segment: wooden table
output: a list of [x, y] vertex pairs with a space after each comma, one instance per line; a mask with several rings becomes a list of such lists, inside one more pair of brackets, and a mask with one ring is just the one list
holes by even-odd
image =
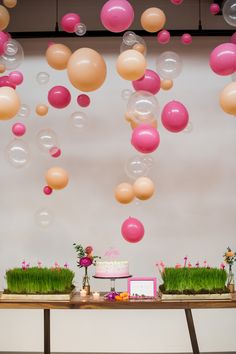
[[120, 301], [112, 301], [106, 300], [102, 297], [98, 300], [94, 300], [90, 297], [82, 298], [76, 293], [69, 302], [65, 301], [36, 302], [24, 301], [19, 302], [3, 300], [0, 300], [0, 309], [40, 309], [44, 311], [44, 354], [50, 354], [50, 310], [69, 309], [73, 309], [106, 310], [104, 309], [117, 310], [121, 309], [128, 310], [146, 310], [181, 309], [185, 311], [186, 318], [193, 352], [195, 354], [200, 354], [191, 309], [219, 309], [236, 308], [236, 294], [233, 295], [231, 300], [220, 300], [188, 301], [182, 301], [164, 302], [159, 299], [155, 299]]

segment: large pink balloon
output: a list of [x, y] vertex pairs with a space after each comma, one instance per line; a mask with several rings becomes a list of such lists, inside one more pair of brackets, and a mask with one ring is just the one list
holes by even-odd
[[48, 93], [48, 102], [54, 107], [60, 109], [64, 108], [69, 105], [69, 104], [71, 100], [71, 95], [69, 91], [66, 87], [62, 86], [56, 86], [52, 88], [51, 88], [49, 92]]
[[16, 88], [16, 86], [10, 79], [8, 75], [7, 76], [5, 75], [1, 77], [0, 78], [0, 87], [10, 87], [14, 89]]
[[132, 217], [130, 217], [124, 221], [122, 225], [121, 230], [122, 235], [125, 240], [131, 243], [137, 243], [137, 242], [141, 241], [144, 235], [144, 227], [142, 223], [137, 219]]
[[160, 138], [159, 133], [156, 129], [149, 125], [145, 124], [141, 124], [136, 128], [134, 129], [132, 134], [131, 143], [135, 148], [137, 150], [142, 153], [151, 153], [156, 150], [159, 145], [160, 141]]
[[134, 18], [134, 11], [130, 3], [126, 0], [108, 0], [103, 6], [100, 14], [100, 18], [103, 25], [106, 29], [112, 32], [119, 33], [117, 32], [122, 32], [128, 29], [132, 23]]
[[223, 43], [215, 48], [211, 53], [210, 55], [210, 59], [209, 63], [212, 70], [217, 74], [223, 76], [230, 75], [235, 72], [236, 68], [236, 45], [232, 43]]
[[74, 13], [68, 13], [64, 15], [61, 20], [61, 26], [64, 31], [70, 33], [74, 33], [76, 25], [80, 23], [80, 16], [78, 14]]
[[160, 90], [160, 86], [161, 82], [160, 78], [158, 74], [152, 70], [146, 69], [143, 77], [137, 80], [131, 82], [135, 90], [138, 91], [147, 91], [153, 94], [154, 95]]
[[4, 48], [5, 43], [9, 40], [10, 37], [8, 33], [1, 31], [0, 32], [0, 54], [1, 56], [4, 52], [5, 46]]
[[162, 118], [162, 123], [166, 129], [172, 132], [179, 132], [183, 130], [187, 125], [189, 120], [189, 117], [188, 112], [186, 108], [181, 102], [175, 101], [171, 101], [164, 106], [162, 113], [161, 120]]

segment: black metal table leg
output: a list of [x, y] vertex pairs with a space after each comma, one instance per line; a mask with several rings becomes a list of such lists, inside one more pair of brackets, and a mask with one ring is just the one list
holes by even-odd
[[200, 353], [199, 350], [196, 333], [195, 330], [192, 314], [191, 309], [185, 309], [185, 313], [188, 326], [189, 333], [192, 347], [193, 353], [194, 354], [198, 354]]
[[50, 354], [50, 310], [48, 309], [44, 309], [44, 354]]

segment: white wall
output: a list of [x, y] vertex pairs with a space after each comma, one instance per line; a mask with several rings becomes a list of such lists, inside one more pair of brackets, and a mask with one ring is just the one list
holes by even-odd
[[[83, 272], [76, 268], [76, 259], [72, 244], [77, 241], [85, 245], [92, 244], [97, 254], [102, 255], [110, 246], [120, 249], [121, 259], [129, 259], [131, 274], [138, 276], [157, 276], [155, 263], [162, 259], [168, 266], [182, 261], [186, 253], [193, 262], [207, 260], [211, 266], [218, 266], [222, 259], [222, 255], [228, 244], [235, 250], [236, 170], [236, 120], [222, 112], [218, 103], [219, 92], [232, 78], [215, 76], [208, 67], [209, 52], [219, 43], [224, 42], [228, 38], [196, 38], [190, 47], [181, 46], [178, 38], [172, 39], [170, 45], [163, 47], [157, 45], [155, 38], [148, 40], [148, 68], [155, 69], [155, 57], [166, 49], [176, 50], [181, 56], [184, 64], [182, 72], [170, 92], [159, 92], [158, 97], [161, 107], [171, 99], [181, 100], [188, 108], [193, 128], [191, 133], [172, 134], [164, 130], [160, 122], [161, 146], [153, 155], [155, 163], [150, 175], [156, 185], [156, 194], [150, 201], [121, 205], [114, 200], [113, 191], [118, 183], [129, 180], [124, 171], [124, 165], [127, 159], [137, 154], [130, 142], [131, 130], [124, 118], [125, 104], [121, 97], [121, 91], [132, 86], [116, 75], [115, 63], [120, 43], [119, 38], [99, 39], [78, 38], [60, 40], [74, 49], [85, 46], [96, 49], [104, 55], [108, 68], [107, 80], [102, 88], [91, 94], [91, 105], [87, 110], [91, 126], [81, 133], [70, 125], [70, 114], [78, 109], [75, 102], [77, 91], [69, 84], [65, 72], [58, 72], [48, 67], [44, 58], [47, 40], [22, 40], [26, 58], [21, 68], [25, 76], [25, 82], [18, 90], [23, 102], [31, 107], [31, 116], [24, 120], [28, 130], [24, 140], [29, 142], [32, 152], [31, 164], [20, 171], [10, 166], [3, 155], [5, 147], [13, 137], [10, 128], [17, 119], [7, 122], [1, 122], [0, 137], [0, 193], [1, 197], [0, 210], [1, 219], [0, 238], [0, 274], [3, 288], [5, 269], [19, 265], [24, 258], [34, 265], [39, 258], [47, 265], [68, 262], [76, 272], [76, 280], [79, 287]], [[53, 311], [52, 316], [52, 351], [109, 352], [183, 352], [191, 350], [183, 311]], [[42, 313], [38, 311], [1, 310], [0, 351], [42, 351]], [[236, 351], [234, 334], [236, 319], [234, 310], [207, 310], [194, 312], [201, 351]], [[35, 104], [47, 101], [47, 90], [55, 84], [63, 84], [71, 89], [73, 100], [71, 106], [63, 110], [50, 109], [49, 115], [44, 118], [37, 117], [34, 112]], [[68, 187], [47, 198], [42, 192], [45, 171], [53, 165], [60, 165], [69, 171], [70, 179]], [[37, 148], [36, 135], [43, 128], [55, 129], [64, 155], [56, 161]], [[139, 244], [128, 244], [120, 236], [120, 227], [123, 221], [130, 215], [141, 219], [146, 229], [145, 238]], [[49, 208], [54, 213], [54, 222], [47, 228], [40, 228], [34, 221], [35, 210], [43, 207]], [[40, 87], [34, 78], [39, 71], [47, 71], [51, 77], [50, 84]], [[92, 290], [109, 290], [109, 282], [91, 279]], [[118, 290], [126, 289], [126, 281], [117, 281]], [[94, 270], [90, 269], [91, 276]]]

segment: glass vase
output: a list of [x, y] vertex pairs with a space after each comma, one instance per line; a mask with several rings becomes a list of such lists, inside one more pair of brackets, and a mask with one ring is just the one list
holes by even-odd
[[87, 271], [87, 267], [85, 267], [85, 274], [83, 278], [82, 284], [82, 288], [86, 291], [86, 295], [90, 295], [90, 286], [89, 279]]
[[234, 275], [232, 269], [232, 265], [230, 265], [229, 268], [228, 276], [227, 281], [227, 286], [230, 292], [230, 293], [234, 293], [235, 291]]

